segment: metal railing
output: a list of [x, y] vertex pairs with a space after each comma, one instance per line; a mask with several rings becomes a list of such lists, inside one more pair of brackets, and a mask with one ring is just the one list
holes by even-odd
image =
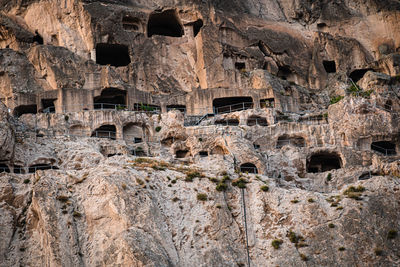
[[385, 148], [374, 144], [371, 144], [371, 149], [376, 152], [380, 153], [386, 156], [393, 156], [397, 154], [396, 151], [396, 149]]
[[245, 173], [250, 173], [257, 174], [258, 172], [257, 168], [256, 167], [252, 167], [240, 166], [240, 172]]
[[116, 132], [114, 131], [107, 131], [99, 130], [101, 131], [96, 130], [92, 133], [91, 137], [104, 138], [113, 139], [111, 140], [116, 140]]
[[247, 122], [247, 126], [268, 126], [268, 123], [266, 119], [264, 118], [248, 118]]
[[305, 141], [306, 140], [302, 139], [298, 138], [299, 139], [278, 139], [276, 146], [277, 149], [279, 149], [287, 145], [291, 146], [300, 147], [304, 147], [306, 146]]
[[219, 114], [230, 113], [243, 110], [252, 109], [254, 105], [254, 103], [252, 102], [242, 102], [244, 103], [240, 103], [229, 105], [218, 107], [214, 107], [214, 114]]

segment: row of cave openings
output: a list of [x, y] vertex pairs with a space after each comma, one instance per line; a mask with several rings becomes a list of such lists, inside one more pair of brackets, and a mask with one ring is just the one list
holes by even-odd
[[[369, 71], [373, 71], [373, 69], [371, 68], [365, 68], [361, 69], [356, 69], [351, 72], [350, 71], [349, 77], [352, 81], [356, 83], [357, 82], [363, 78], [365, 74]], [[329, 74], [332, 73], [336, 73], [337, 71], [336, 65], [335, 61], [331, 60], [323, 60], [323, 65], [325, 72]]]
[[[147, 25], [147, 35], [149, 38], [155, 35], [162, 36], [177, 37], [181, 37], [185, 34], [183, 25], [176, 10], [172, 9], [159, 12], [154, 12], [150, 14]], [[120, 44], [98, 43], [96, 46], [96, 62], [101, 65], [110, 65], [116, 67], [128, 66], [131, 62], [128, 46]], [[122, 18], [122, 24], [124, 31], [143, 32], [143, 27], [140, 19], [127, 15]], [[196, 37], [203, 26], [203, 20], [199, 19], [186, 25], [191, 26], [193, 30], [193, 36]]]
[[[110, 109], [116, 109], [120, 108], [123, 109], [128, 106], [127, 95], [127, 91], [112, 87], [103, 89], [100, 95], [93, 98], [93, 110]], [[253, 97], [241, 96], [239, 97], [231, 97], [217, 98], [213, 100], [213, 114], [219, 114], [228, 113], [236, 111], [250, 109], [254, 108]], [[17, 106], [14, 110], [14, 116], [18, 117], [24, 114], [36, 114], [38, 110], [37, 104], [32, 104], [30, 105], [23, 105]], [[55, 113], [56, 110], [55, 103], [57, 99], [41, 99], [41, 108], [38, 112], [48, 113]], [[133, 110], [138, 111], [161, 110], [161, 106], [147, 103], [134, 103]], [[261, 99], [259, 104], [261, 108], [275, 108], [275, 102], [274, 98], [268, 98], [266, 99]], [[182, 113], [186, 113], [186, 105], [172, 104], [174, 105], [167, 105], [167, 111], [175, 109], [181, 111]]]
[[28, 167], [23, 167], [18, 165], [14, 165], [10, 168], [7, 164], [3, 163], [0, 163], [0, 173], [11, 173], [11, 169], [13, 170], [13, 173], [18, 174], [34, 173], [38, 170], [47, 170], [52, 169], [56, 170], [60, 168], [57, 167], [52, 165], [46, 164], [40, 164], [32, 165]]

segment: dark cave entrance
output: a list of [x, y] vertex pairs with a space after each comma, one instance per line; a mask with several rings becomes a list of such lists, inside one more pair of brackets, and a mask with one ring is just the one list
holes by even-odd
[[200, 151], [199, 154], [200, 157], [208, 157], [208, 155], [209, 155], [207, 151]]
[[312, 173], [317, 173], [324, 172], [336, 169], [340, 169], [342, 166], [342, 162], [340, 156], [338, 155], [334, 152], [318, 152], [318, 153], [311, 154], [313, 155], [307, 160], [307, 172]]
[[184, 34], [184, 30], [177, 13], [175, 10], [167, 10], [160, 13], [159, 12], [155, 12], [150, 15], [147, 28], [148, 37], [155, 35], [167, 36], [174, 37], [182, 37]]
[[128, 15], [122, 18], [122, 25], [124, 30], [129, 31], [139, 31], [140, 29], [140, 20], [136, 18], [132, 17]]
[[253, 115], [248, 118], [247, 123], [248, 126], [253, 126], [257, 125], [262, 126], [268, 126], [268, 123], [266, 118], [254, 115]]
[[290, 66], [280, 66], [279, 65], [278, 70], [277, 76], [282, 79], [285, 80], [287, 80], [289, 76], [291, 76], [293, 73], [289, 67]]
[[55, 106], [54, 102], [58, 99], [43, 99], [41, 100], [43, 109], [42, 110], [43, 113], [55, 113]]
[[252, 163], [245, 163], [240, 165], [240, 172], [245, 173], [250, 173], [257, 174], [258, 172], [257, 167]]
[[43, 45], [44, 43], [43, 37], [39, 34], [37, 30], [36, 29], [35, 34], [33, 38], [33, 42], [39, 44], [39, 45]]
[[279, 137], [277, 141], [276, 148], [281, 148], [286, 145], [291, 145], [297, 147], [305, 147], [305, 140], [303, 137], [299, 136], [293, 136], [283, 135]]
[[10, 171], [9, 167], [5, 164], [0, 164], [0, 173], [6, 172], [4, 173], [10, 173]]
[[126, 91], [115, 88], [106, 88], [104, 89], [103, 89], [100, 96], [94, 97], [94, 109], [116, 109], [121, 108], [121, 109], [126, 107]]
[[176, 154], [176, 158], [183, 158], [187, 157], [189, 151], [187, 150], [179, 150], [174, 154]]
[[363, 76], [367, 73], [365, 72], [372, 71], [374, 70], [370, 68], [367, 69], [357, 69], [351, 72], [349, 76], [355, 83], [359, 81], [359, 80], [363, 78]]
[[323, 61], [323, 65], [326, 72], [329, 73], [336, 73], [336, 66], [335, 61]]
[[213, 106], [214, 112], [215, 114], [226, 113], [248, 109], [254, 108], [253, 107], [253, 101], [252, 97], [226, 97], [222, 98], [217, 98], [213, 100]]
[[186, 111], [186, 106], [184, 105], [167, 105], [167, 111], [174, 110], [178, 110], [183, 113], [187, 112]]
[[373, 142], [371, 145], [371, 149], [374, 151], [381, 153], [387, 156], [397, 155], [396, 149], [396, 145], [394, 143], [387, 141], [376, 141], [378, 142]]
[[91, 137], [104, 138], [108, 138], [114, 140], [116, 139], [116, 127], [113, 125], [104, 125], [98, 128], [93, 131]]
[[96, 45], [96, 60], [97, 64], [104, 65], [110, 65], [116, 67], [126, 66], [130, 64], [131, 60], [129, 54], [128, 46], [119, 44], [112, 44], [100, 43]]
[[196, 37], [200, 31], [203, 26], [204, 25], [203, 20], [199, 19], [193, 23], [193, 29], [194, 37]]
[[20, 105], [15, 108], [13, 112], [14, 116], [19, 117], [24, 114], [36, 114], [37, 112], [37, 105]]
[[29, 166], [28, 171], [30, 173], [34, 173], [38, 170], [45, 170], [54, 169], [58, 169], [58, 167], [52, 166], [48, 164], [36, 164], [38, 165], [33, 165]]

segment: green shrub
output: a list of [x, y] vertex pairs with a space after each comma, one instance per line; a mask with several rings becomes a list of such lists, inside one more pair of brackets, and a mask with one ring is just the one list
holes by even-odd
[[266, 185], [264, 185], [259, 188], [264, 192], [265, 192], [269, 191], [269, 187]]
[[365, 188], [363, 186], [353, 187], [355, 186], [351, 186], [347, 188], [343, 193], [345, 195], [349, 198], [357, 200], [362, 200], [361, 195], [362, 195], [361, 193], [365, 191]]
[[162, 128], [161, 126], [157, 126], [155, 129], [156, 132], [160, 132]]
[[391, 231], [390, 229], [387, 235], [388, 239], [393, 239], [397, 237], [398, 233], [398, 231], [393, 229]]
[[224, 183], [221, 182], [216, 186], [216, 190], [220, 192], [222, 191], [226, 191], [228, 187], [228, 185]]
[[310, 197], [307, 201], [310, 203], [314, 203], [315, 201], [311, 198]]
[[326, 179], [328, 182], [332, 180], [332, 174], [330, 173], [329, 172]]
[[279, 249], [283, 242], [281, 239], [276, 239], [272, 241], [271, 244], [274, 249]]
[[175, 184], [177, 182], [175, 178], [174, 180], [171, 181], [172, 184]]
[[214, 177], [210, 177], [209, 180], [214, 183], [219, 183], [220, 182], [219, 179], [218, 179]]
[[175, 197], [171, 200], [174, 202], [180, 201], [179, 200], [179, 198], [177, 197]]
[[345, 96], [335, 96], [330, 99], [330, 104], [335, 104], [342, 100], [344, 97]]
[[204, 140], [200, 137], [199, 139], [198, 137], [198, 141], [201, 142]]
[[221, 182], [225, 182], [230, 180], [230, 176], [228, 175], [224, 175], [221, 181]]
[[69, 122], [67, 121], [69, 121], [69, 116], [67, 115], [64, 116], [65, 121]]
[[194, 178], [199, 177], [201, 177], [201, 174], [197, 171], [188, 171], [186, 174], [186, 176], [185, 181], [188, 182], [192, 182]]
[[334, 228], [335, 226], [333, 223], [329, 223], [328, 226], [330, 228]]
[[67, 202], [69, 198], [69, 197], [64, 195], [60, 195], [56, 197], [56, 199], [62, 202]]
[[207, 194], [203, 193], [198, 193], [197, 196], [197, 200], [202, 201], [207, 201], [208, 199], [208, 198]]
[[143, 185], [144, 183], [144, 181], [138, 178], [136, 178], [136, 182], [140, 185]]
[[290, 230], [287, 235], [287, 236], [292, 243], [296, 244], [300, 241], [304, 241], [304, 238], [300, 235], [297, 234], [291, 230]]
[[217, 204], [216, 207], [216, 208], [221, 209], [222, 208], [221, 204]]
[[23, 183], [26, 184], [30, 183], [30, 179], [24, 179]]
[[339, 247], [338, 250], [341, 251], [345, 251], [345, 247]]
[[73, 213], [73, 217], [80, 217], [83, 215], [79, 212], [75, 211]]
[[246, 184], [249, 183], [247, 180], [242, 177], [238, 177], [240, 178], [234, 180], [233, 182], [232, 180], [232, 185], [237, 187], [240, 188], [246, 188]]
[[291, 203], [296, 204], [300, 201], [297, 199], [293, 199], [295, 200], [291, 200]]

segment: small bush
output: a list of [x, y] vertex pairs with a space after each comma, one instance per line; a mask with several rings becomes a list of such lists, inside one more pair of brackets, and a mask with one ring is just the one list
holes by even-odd
[[179, 198], [177, 197], [175, 197], [171, 200], [174, 202], [180, 201], [179, 200]]
[[310, 198], [307, 200], [309, 203], [314, 203], [315, 202], [314, 199]]
[[227, 190], [228, 186], [227, 184], [221, 182], [216, 186], [216, 190], [220, 192], [225, 191]]
[[295, 200], [291, 200], [291, 203], [296, 204], [300, 201], [297, 199], [293, 199]]
[[279, 249], [283, 242], [281, 239], [276, 239], [272, 241], [271, 244], [274, 249]]
[[221, 209], [222, 208], [221, 204], [217, 204], [216, 207], [216, 208]]
[[339, 247], [338, 250], [341, 251], [345, 251], [345, 247]]
[[304, 261], [308, 261], [308, 257], [304, 254], [301, 253], [300, 256], [301, 260]]
[[30, 183], [30, 179], [24, 179], [23, 183], [26, 184]]
[[80, 217], [83, 215], [79, 212], [75, 211], [73, 213], [73, 217]]
[[175, 178], [174, 180], [171, 181], [172, 184], [175, 184], [177, 182]]
[[65, 121], [69, 122], [67, 121], [69, 121], [69, 116], [67, 115], [64, 116]]
[[160, 132], [162, 128], [161, 126], [157, 126], [155, 129], [156, 132]]
[[329, 223], [328, 226], [330, 228], [335, 228], [335, 225], [333, 223]]
[[127, 187], [127, 186], [124, 182], [122, 185], [122, 189], [124, 189], [124, 191]]
[[188, 182], [192, 182], [194, 178], [203, 176], [197, 171], [190, 171], [186, 173], [186, 176], [185, 181]]
[[144, 181], [138, 178], [136, 178], [136, 182], [140, 185], [144, 185]]
[[221, 182], [225, 182], [230, 180], [230, 176], [228, 175], [224, 175], [221, 181]]
[[347, 196], [349, 198], [357, 200], [362, 200], [361, 195], [361, 193], [365, 191], [365, 188], [363, 186], [353, 187], [355, 186], [351, 186], [342, 193]]
[[218, 179], [214, 177], [210, 177], [209, 180], [214, 183], [219, 183], [220, 182], [219, 179]]
[[264, 185], [260, 187], [261, 191], [265, 192], [269, 191], [269, 187], [266, 185]]
[[287, 235], [287, 236], [292, 243], [296, 244], [300, 241], [304, 241], [304, 238], [302, 236], [295, 233], [291, 230], [290, 230]]
[[145, 158], [143, 158], [139, 157], [141, 158], [136, 158], [135, 161], [135, 163], [140, 163], [138, 164], [145, 163], [152, 163], [152, 160]]
[[240, 188], [246, 188], [246, 184], [249, 183], [247, 180], [242, 177], [241, 177], [237, 179], [236, 178], [233, 182], [232, 180], [232, 185], [237, 187]]
[[330, 172], [327, 176], [326, 180], [328, 181], [328, 182], [332, 180], [332, 175]]
[[200, 137], [199, 139], [198, 137], [198, 141], [201, 142], [204, 140]]
[[207, 194], [203, 193], [198, 193], [197, 196], [197, 200], [202, 201], [207, 201], [208, 199], [208, 198]]
[[330, 99], [330, 104], [335, 104], [342, 100], [344, 97], [345, 96], [335, 96]]
[[388, 239], [393, 239], [397, 237], [398, 233], [398, 231], [393, 229], [391, 231], [390, 229], [387, 235]]

